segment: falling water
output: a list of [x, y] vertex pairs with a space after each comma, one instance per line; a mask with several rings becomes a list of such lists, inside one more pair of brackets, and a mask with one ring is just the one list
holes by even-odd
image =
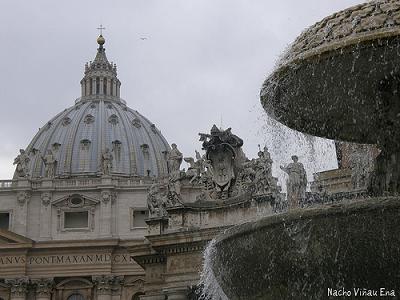
[[308, 135], [291, 129], [283, 125], [277, 121], [271, 118], [266, 113], [261, 113], [259, 118], [263, 120], [263, 124], [258, 133], [264, 140], [264, 144], [269, 148], [273, 162], [273, 171], [274, 176], [278, 177], [278, 181], [284, 191], [286, 191], [285, 174], [280, 168], [281, 165], [285, 165], [291, 162], [291, 155], [298, 155], [299, 161], [303, 164], [306, 170], [309, 182], [313, 181], [313, 174], [325, 170], [335, 169], [338, 167], [334, 141]]
[[209, 243], [204, 252], [203, 257], [204, 262], [203, 263], [203, 269], [200, 275], [200, 285], [204, 287], [200, 299], [205, 300], [229, 300], [218, 283], [216, 279], [213, 271], [211, 265], [211, 263], [215, 256], [216, 250], [215, 244], [217, 240], [213, 239]]

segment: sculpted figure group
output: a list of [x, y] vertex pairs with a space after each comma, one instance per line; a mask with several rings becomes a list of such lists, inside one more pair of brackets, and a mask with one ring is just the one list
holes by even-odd
[[[209, 134], [200, 134], [200, 139], [203, 143], [203, 148], [206, 153], [202, 156], [197, 150], [194, 157], [184, 157], [175, 144], [171, 144], [171, 149], [165, 153], [168, 169], [168, 176], [163, 182], [155, 183], [151, 186], [148, 196], [148, 205], [151, 216], [163, 216], [167, 214], [167, 208], [178, 205], [182, 205], [181, 192], [182, 183], [202, 186], [202, 193], [195, 198], [200, 201], [223, 200], [229, 197], [238, 197], [242, 195], [249, 195], [245, 197], [280, 197], [281, 188], [277, 184], [277, 178], [272, 176], [272, 159], [267, 147], [259, 150], [257, 159], [248, 160], [241, 149], [243, 141], [231, 133], [230, 129], [223, 131], [214, 126]], [[281, 166], [282, 170], [288, 174], [287, 187], [287, 198], [290, 210], [299, 206], [305, 197], [307, 181], [306, 173], [304, 167], [298, 160], [297, 156], [292, 156], [293, 162], [285, 166]], [[189, 164], [187, 171], [179, 169], [183, 160]]]
[[[20, 148], [20, 153], [14, 160], [14, 165], [16, 165], [16, 177], [27, 177], [31, 174], [29, 168], [30, 158], [26, 151]], [[44, 164], [45, 178], [53, 178], [56, 173], [57, 161], [52, 151], [53, 150], [48, 149], [45, 155], [41, 155], [39, 150], [37, 151], [41, 158]]]

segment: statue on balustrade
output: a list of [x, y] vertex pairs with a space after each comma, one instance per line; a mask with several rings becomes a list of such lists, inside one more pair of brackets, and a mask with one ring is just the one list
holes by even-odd
[[298, 158], [295, 154], [292, 157], [293, 162], [288, 164], [286, 167], [280, 166], [281, 169], [288, 174], [287, 185], [287, 198], [289, 209], [292, 209], [300, 207], [301, 202], [305, 197], [307, 182], [307, 177], [305, 169], [302, 163], [298, 162]]
[[54, 156], [52, 152], [52, 150], [48, 149], [46, 154], [43, 156], [41, 156], [45, 166], [45, 177], [48, 178], [53, 178], [55, 175], [57, 161]]
[[167, 161], [168, 171], [169, 173], [173, 173], [179, 171], [181, 163], [182, 163], [183, 157], [182, 153], [178, 150], [177, 146], [174, 142], [171, 146], [172, 149], [167, 152]]
[[106, 148], [101, 157], [101, 165], [102, 173], [105, 175], [110, 175], [110, 172], [111, 174], [113, 163], [112, 165], [113, 160], [113, 156], [110, 151], [109, 148]]
[[14, 165], [18, 165], [16, 167], [16, 173], [18, 177], [27, 177], [29, 174], [29, 165], [30, 159], [24, 149], [20, 149], [20, 153], [14, 160]]
[[204, 160], [200, 154], [197, 150], [195, 150], [196, 156], [196, 161], [191, 157], [185, 157], [183, 160], [189, 164], [189, 167], [185, 174], [186, 178], [190, 179], [189, 182], [191, 184], [198, 182], [201, 177], [201, 176], [205, 171], [205, 165]]

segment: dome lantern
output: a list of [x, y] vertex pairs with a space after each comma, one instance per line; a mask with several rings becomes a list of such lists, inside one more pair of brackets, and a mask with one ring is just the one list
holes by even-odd
[[[96, 56], [93, 62], [86, 63], [85, 68], [84, 77], [81, 81], [81, 101], [93, 100], [101, 98], [106, 98], [109, 100], [120, 101], [120, 89], [121, 83], [117, 76], [117, 68], [115, 64], [109, 62], [106, 56], [104, 47], [105, 39], [101, 33], [97, 39], [98, 47]], [[104, 29], [103, 27], [98, 29]]]

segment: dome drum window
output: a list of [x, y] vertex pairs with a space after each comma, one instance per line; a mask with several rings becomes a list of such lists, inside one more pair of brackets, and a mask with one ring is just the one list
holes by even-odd
[[91, 143], [91, 141], [87, 139], [83, 139], [83, 141], [82, 139], [80, 143], [81, 145], [81, 150], [85, 151], [89, 150]]
[[151, 129], [153, 133], [158, 134], [158, 131], [155, 124], [151, 124]]
[[84, 121], [85, 124], [90, 124], [94, 122], [94, 116], [90, 114], [89, 114], [85, 116]]
[[52, 150], [56, 152], [58, 151], [61, 145], [61, 144], [56, 142], [52, 144]]
[[114, 125], [118, 124], [119, 121], [117, 115], [113, 114], [108, 118], [109, 124], [110, 122], [113, 126]]
[[134, 118], [132, 121], [132, 125], [136, 127], [136, 128], [140, 128], [141, 126], [141, 122], [139, 118]]
[[69, 125], [71, 123], [71, 119], [68, 117], [64, 117], [62, 121], [62, 125], [65, 126]]

